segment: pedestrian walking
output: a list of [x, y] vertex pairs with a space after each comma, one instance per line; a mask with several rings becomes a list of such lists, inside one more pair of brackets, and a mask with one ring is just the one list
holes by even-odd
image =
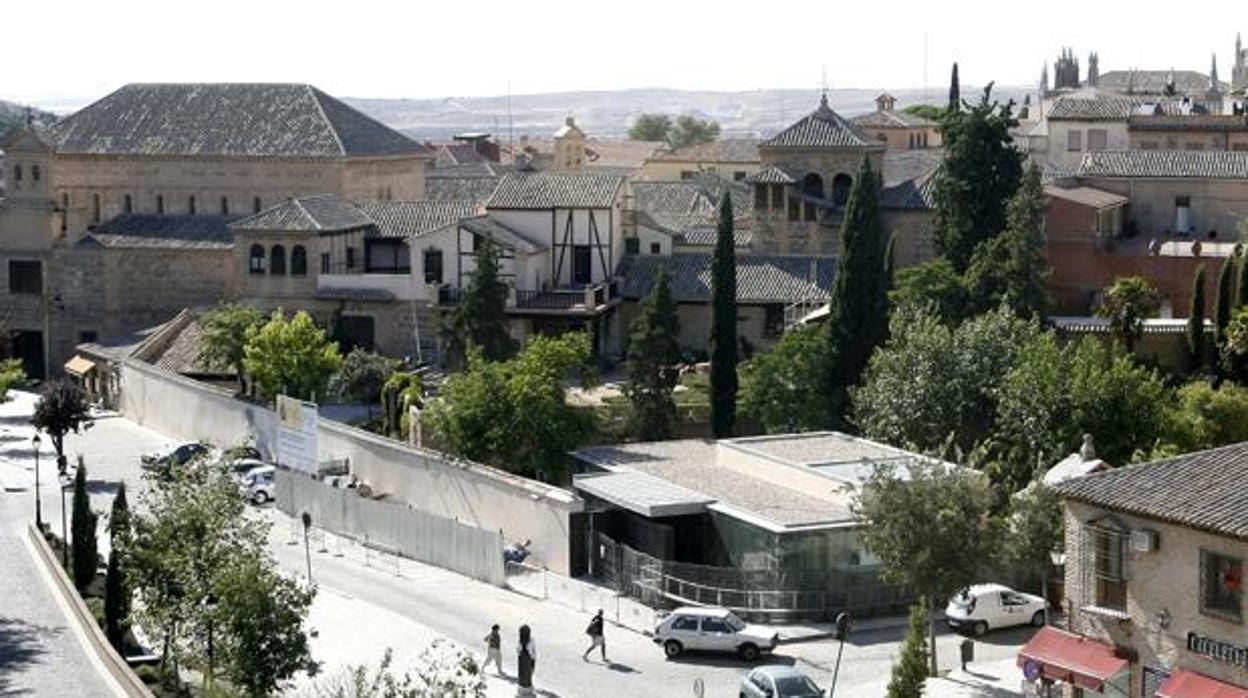
[[603, 662], [607, 661], [604, 632], [604, 623], [603, 610], [599, 609], [586, 628], [586, 634], [590, 636], [591, 641], [590, 645], [583, 654], [583, 660], [587, 660], [590, 653], [596, 648], [600, 649]]
[[483, 672], [489, 665], [492, 661], [495, 665], [498, 676], [506, 676], [501, 664], [501, 642], [500, 629], [499, 625], [494, 624], [484, 640], [487, 649], [485, 662], [482, 667]]
[[529, 625], [522, 625], [519, 630], [518, 659], [518, 687], [517, 695], [526, 697], [535, 695], [533, 688], [533, 674], [535, 669], [536, 657], [535, 646]]

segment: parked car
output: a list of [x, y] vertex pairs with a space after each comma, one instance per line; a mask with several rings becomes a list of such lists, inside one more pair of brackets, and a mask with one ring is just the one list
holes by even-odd
[[260, 465], [247, 472], [241, 479], [241, 488], [246, 496], [255, 504], [262, 505], [274, 499], [274, 479], [275, 467], [271, 465]]
[[991, 629], [1029, 624], [1039, 627], [1044, 625], [1046, 602], [1040, 596], [1019, 592], [999, 584], [981, 584], [969, 587], [953, 597], [945, 610], [946, 621], [953, 630], [968, 631], [976, 636], [981, 636]]
[[746, 661], [753, 661], [763, 653], [771, 652], [778, 645], [778, 635], [758, 626], [750, 625], [725, 608], [682, 607], [675, 610], [665, 617], [655, 630], [653, 641], [662, 647], [668, 659], [675, 657], [686, 651], [698, 651], [728, 653], [735, 653]]
[[142, 466], [148, 469], [153, 470], [175, 466], [182, 466], [194, 459], [208, 454], [209, 450], [207, 446], [198, 442], [190, 442], [169, 446], [154, 453], [142, 456], [141, 461]]
[[227, 466], [229, 475], [235, 482], [241, 484], [245, 476], [252, 471], [269, 465], [261, 460], [254, 458], [240, 458], [232, 462]]
[[739, 698], [823, 698], [823, 692], [809, 677], [791, 666], [771, 665], [756, 668], [742, 679], [739, 692]]

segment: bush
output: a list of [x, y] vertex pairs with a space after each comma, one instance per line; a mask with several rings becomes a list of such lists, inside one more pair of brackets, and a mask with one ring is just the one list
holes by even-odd
[[9, 398], [8, 392], [12, 389], [18, 389], [26, 387], [27, 381], [23, 365], [21, 359], [6, 359], [0, 361], [0, 402], [7, 402]]

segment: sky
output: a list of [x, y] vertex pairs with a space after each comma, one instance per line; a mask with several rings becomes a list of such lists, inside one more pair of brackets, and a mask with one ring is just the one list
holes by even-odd
[[21, 0], [5, 8], [0, 35], [6, 62], [0, 74], [0, 99], [64, 108], [89, 102], [128, 82], [310, 82], [337, 96], [429, 98], [502, 95], [564, 91], [660, 87], [723, 90], [820, 87], [825, 80], [830, 88], [945, 88], [951, 62], [959, 61], [962, 84], [1032, 85], [1063, 46], [1072, 46], [1085, 69], [1088, 51], [1098, 51], [1102, 71], [1135, 67], [1208, 70], [1212, 51], [1218, 53], [1220, 77], [1229, 81], [1236, 31], [1248, 29], [1248, 12], [1238, 27], [1231, 1], [1189, 0], [1159, 23], [1156, 13], [1128, 11], [1124, 2], [1052, 0], [1033, 4], [915, 0], [856, 2], [789, 0], [782, 2], [706, 2], [702, 0], [477, 0], [452, 2], [357, 0], [215, 0], [191, 3], [184, 0], [65, 0], [55, 3]]

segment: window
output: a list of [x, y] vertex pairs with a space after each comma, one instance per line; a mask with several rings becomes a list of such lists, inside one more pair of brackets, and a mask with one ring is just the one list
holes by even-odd
[[785, 319], [784, 306], [781, 304], [770, 304], [765, 306], [764, 333], [764, 337], [778, 337], [783, 334]]
[[381, 239], [379, 240], [366, 240], [364, 250], [365, 254], [364, 267], [366, 273], [399, 273], [406, 274], [410, 273], [410, 254], [408, 246], [400, 239]]
[[291, 249], [290, 262], [290, 272], [292, 276], [297, 276], [301, 277], [307, 275], [307, 255], [305, 247], [301, 245], [296, 245]]
[[639, 254], [640, 242], [637, 237], [629, 237], [625, 239], [625, 254]]
[[1090, 587], [1094, 595], [1092, 601], [1096, 607], [1122, 612], [1126, 610], [1127, 585], [1126, 564], [1127, 530], [1108, 522], [1090, 524], [1087, 528], [1088, 546], [1083, 549], [1090, 551], [1093, 560], [1085, 560], [1085, 567], [1091, 575]]
[[[424, 279], [427, 284], [439, 284], [443, 283], [443, 257], [441, 249], [426, 249], [423, 254], [423, 261]], [[630, 240], [636, 240], [636, 237]]]
[[698, 631], [698, 618], [694, 616], [681, 616], [673, 621], [671, 629], [675, 631], [690, 631], [694, 632]]
[[270, 252], [270, 274], [275, 275], [286, 275], [286, 258], [284, 246], [280, 245], [273, 245]]
[[832, 185], [832, 198], [835, 205], [840, 206], [844, 206], [847, 202], [852, 184], [852, 177], [845, 173], [840, 173], [834, 177]]
[[908, 145], [909, 149], [915, 149], [915, 134], [911, 133], [908, 136]]
[[98, 333], [93, 330], [84, 330], [79, 332], [79, 344], [92, 343], [96, 342], [98, 338]]
[[330, 253], [322, 253], [320, 257], [321, 261], [320, 267], [320, 271], [322, 274], [326, 274], [330, 273], [331, 256]]
[[157, 195], [156, 200], [156, 209], [157, 214], [165, 214], [165, 209], [163, 195]]
[[356, 248], [349, 246], [345, 248], [346, 266], [347, 269], [354, 269], [356, 265]]
[[23, 169], [20, 163], [13, 166], [13, 178], [15, 182], [20, 182], [23, 178]]
[[764, 184], [755, 184], [755, 209], [766, 209], [768, 206], [768, 185]]
[[661, 244], [658, 242], [652, 242], [650, 246], [650, 254], [657, 255], [661, 254]]
[[123, 212], [128, 214], [133, 212], [133, 200], [131, 194], [125, 194], [123, 200]]
[[695, 172], [691, 170], [682, 170], [680, 174], [681, 180], [692, 180], [695, 176]]
[[253, 200], [253, 213], [258, 213], [262, 210], [262, 206], [261, 199], [258, 195]]
[[229, 210], [228, 197], [222, 196], [220, 200], [220, 214], [224, 216], [229, 214]]
[[188, 199], [188, 213], [191, 215], [195, 215], [197, 211], [196, 208], [196, 197], [192, 195]]
[[63, 234], [67, 231], [68, 225], [68, 214], [70, 203], [70, 199], [68, 193], [63, 193], [61, 200], [61, 215], [60, 230]]
[[10, 260], [8, 264], [9, 280], [9, 292], [15, 294], [41, 294], [43, 289], [42, 281], [41, 262], [37, 260]]
[[1068, 132], [1067, 145], [1067, 152], [1078, 152], [1082, 150], [1082, 131], [1073, 130]]
[[748, 173], [744, 171], [734, 171], [733, 176], [734, 182], [742, 182], [748, 177]]
[[264, 274], [265, 270], [265, 252], [263, 246], [254, 243], [250, 248], [249, 255], [249, 272], [254, 275], [260, 274]]
[[92, 222], [98, 224], [101, 219], [101, 204], [100, 195], [97, 193], [93, 194], [92, 205]]
[[572, 245], [572, 282], [575, 284], [589, 284], [592, 280], [592, 260], [591, 247], [588, 245]]
[[41, 169], [39, 165], [35, 164], [31, 166], [31, 177], [33, 182], [39, 182], [41, 177]]
[[728, 624], [723, 620], [718, 618], [704, 617], [702, 620], [702, 632], [724, 633], [727, 634], [733, 632]]
[[1087, 146], [1089, 151], [1102, 151], [1107, 149], [1107, 131], [1104, 129], [1089, 129], [1087, 136]]
[[1242, 623], [1243, 573], [1243, 559], [1201, 549], [1200, 566], [1201, 591], [1200, 596], [1200, 611], [1204, 614], [1238, 623]]
[[771, 184], [771, 208], [778, 210], [783, 209], [785, 197], [785, 188], [783, 184]]

